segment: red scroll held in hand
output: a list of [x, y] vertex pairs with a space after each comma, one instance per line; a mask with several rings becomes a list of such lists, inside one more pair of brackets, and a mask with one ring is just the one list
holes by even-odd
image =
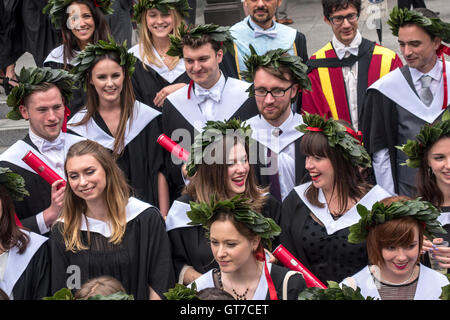
[[301, 272], [305, 280], [307, 287], [318, 287], [324, 289], [328, 288], [319, 280], [305, 267], [288, 251], [285, 247], [280, 244], [273, 252], [273, 255], [285, 266], [291, 270]]
[[159, 144], [168, 151], [177, 157], [182, 160], [187, 161], [189, 157], [189, 152], [187, 151], [171, 139], [166, 135], [165, 134], [161, 134], [157, 139], [157, 143]]
[[[29, 166], [41, 177], [45, 180], [51, 185], [56, 181], [63, 180], [59, 175], [55, 172], [45, 163], [40, 159], [31, 151], [30, 151], [21, 159]], [[64, 180], [63, 182], [59, 184], [57, 188], [58, 190], [67, 184]]]

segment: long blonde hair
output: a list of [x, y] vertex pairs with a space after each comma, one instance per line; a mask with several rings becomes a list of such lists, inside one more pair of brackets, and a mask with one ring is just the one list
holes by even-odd
[[[86, 155], [91, 155], [100, 163], [105, 171], [106, 181], [106, 186], [104, 192], [105, 201], [107, 205], [107, 211], [112, 230], [109, 242], [113, 244], [119, 244], [123, 237], [126, 227], [126, 207], [129, 197], [129, 187], [123, 173], [116, 163], [108, 150], [96, 142], [89, 140], [85, 140], [72, 145], [69, 150], [66, 159], [64, 168], [66, 176], [68, 177], [67, 168], [67, 163], [70, 158]], [[87, 209], [87, 205], [85, 201], [77, 196], [68, 185], [65, 191], [64, 200], [64, 204], [61, 218], [64, 220], [62, 232], [65, 245], [67, 251], [76, 252], [89, 249], [90, 243], [90, 238], [89, 225], [86, 223], [88, 227], [88, 244], [83, 244], [81, 238], [81, 229], [82, 218]]]
[[[139, 46], [140, 54], [142, 58], [142, 63], [145, 70], [148, 70], [144, 62], [146, 60], [151, 63], [159, 67], [162, 66], [161, 62], [156, 56], [153, 51], [154, 47], [151, 33], [148, 28], [146, 20], [147, 10], [145, 15], [144, 13], [141, 19], [139, 35]], [[178, 11], [174, 9], [170, 9], [169, 12], [172, 17], [174, 26], [171, 34], [179, 38], [179, 33], [178, 29], [181, 24], [183, 20], [182, 17]], [[175, 57], [167, 67], [171, 70], [177, 65], [179, 61], [179, 57]]]

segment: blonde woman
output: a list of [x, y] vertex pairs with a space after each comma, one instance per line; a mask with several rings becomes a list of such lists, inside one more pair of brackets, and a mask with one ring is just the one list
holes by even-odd
[[65, 172], [68, 179], [68, 187], [65, 193], [65, 201], [61, 219], [53, 226], [50, 238], [51, 261], [51, 274], [52, 293], [66, 286], [78, 289], [80, 285], [90, 279], [107, 274], [119, 280], [127, 291], [137, 299], [162, 299], [165, 292], [175, 284], [170, 253], [169, 240], [165, 231], [163, 219], [156, 208], [129, 195], [129, 189], [122, 172], [117, 165], [109, 151], [94, 141], [86, 140], [75, 144], [69, 149], [65, 164]]
[[139, 39], [139, 43], [129, 50], [132, 53], [138, 58], [135, 71], [132, 78], [133, 86], [137, 100], [141, 101], [148, 105], [158, 109], [162, 106], [165, 99], [168, 95], [186, 85], [190, 80], [185, 71], [184, 61], [178, 57], [168, 56], [167, 52], [170, 46], [170, 40], [169, 35], [179, 36], [178, 29], [189, 10], [189, 6], [186, 0], [141, 0], [134, 6], [134, 19], [140, 24]]

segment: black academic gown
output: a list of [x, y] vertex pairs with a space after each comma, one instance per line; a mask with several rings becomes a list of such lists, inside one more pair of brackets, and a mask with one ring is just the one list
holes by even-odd
[[[133, 118], [131, 128], [129, 126], [130, 120], [128, 120], [127, 131], [125, 137], [125, 146], [117, 161], [118, 165], [122, 169], [135, 197], [158, 207], [158, 171], [162, 171], [163, 163], [163, 151], [156, 141], [161, 132], [160, 125], [160, 113], [144, 104], [136, 101], [133, 113]], [[114, 148], [114, 138], [100, 114], [96, 113], [85, 125], [73, 126], [84, 117], [86, 109], [81, 109], [68, 123], [68, 131], [97, 142], [112, 151]]]
[[[408, 65], [391, 72], [368, 88], [359, 120], [364, 139], [364, 146], [371, 155], [385, 148], [389, 150], [391, 169], [396, 194], [400, 192], [399, 184], [402, 183], [405, 187], [401, 189], [409, 189], [411, 194], [403, 193], [414, 197], [414, 190], [416, 170], [399, 164], [406, 161], [406, 155], [395, 147], [406, 143], [408, 139], [414, 139], [424, 124], [432, 122], [441, 118], [443, 111], [441, 107], [442, 103], [443, 90], [438, 92], [429, 108], [422, 104], [415, 89]], [[385, 91], [390, 93], [383, 94]]]
[[[176, 200], [169, 211], [166, 221], [166, 228], [171, 242], [173, 259], [177, 279], [180, 277], [180, 273], [185, 265], [193, 267], [198, 272], [203, 274], [214, 268], [219, 268], [213, 256], [209, 242], [205, 235], [205, 229], [201, 226], [190, 226], [185, 223], [191, 220], [187, 217], [186, 212], [190, 210], [189, 201], [195, 201], [188, 195], [184, 195]], [[266, 217], [272, 218], [278, 225], [280, 218], [281, 204], [273, 196], [269, 196], [261, 212]], [[273, 249], [279, 244], [277, 238], [273, 242]], [[183, 280], [179, 279], [180, 283]]]
[[25, 51], [31, 53], [37, 66], [41, 66], [45, 58], [52, 49], [61, 41], [59, 33], [53, 27], [50, 20], [47, 15], [42, 13], [42, 9], [49, 2], [45, 0], [29, 0], [25, 1], [13, 0], [8, 1], [3, 1], [0, 18], [1, 22], [0, 35], [1, 44], [0, 57], [0, 69], [15, 63]]
[[12, 296], [13, 300], [40, 300], [44, 297], [48, 296], [50, 292], [50, 267], [49, 252], [47, 238], [31, 232], [22, 231], [30, 236], [30, 240], [24, 253], [19, 254], [17, 247], [11, 248], [8, 254], [8, 258], [6, 270], [3, 280], [0, 283], [0, 288], [10, 297]]
[[161, 108], [156, 107], [153, 101], [157, 93], [165, 87], [173, 84], [182, 83], [189, 83], [190, 79], [185, 71], [184, 64], [184, 60], [180, 58], [179, 64], [175, 69], [171, 71], [171, 75], [162, 75], [154, 68], [147, 63], [144, 65], [145, 59], [142, 58], [139, 51], [139, 45], [137, 45], [128, 50], [138, 58], [135, 64], [135, 70], [131, 78], [136, 99], [161, 112]]
[[[269, 175], [265, 174], [265, 170], [268, 170], [268, 166], [271, 163], [266, 164], [265, 157], [268, 153], [268, 148], [270, 148], [272, 153], [276, 154], [288, 147], [292, 143], [294, 143], [295, 153], [295, 185], [299, 185], [307, 181], [310, 181], [310, 177], [307, 170], [305, 168], [305, 162], [306, 156], [300, 151], [300, 145], [303, 134], [294, 128], [303, 123], [301, 115], [293, 112], [293, 118], [285, 121], [289, 121], [285, 132], [280, 135], [278, 142], [276, 138], [272, 136], [269, 125], [260, 114], [246, 121], [252, 127], [252, 137], [257, 142], [255, 155], [257, 155], [256, 170], [256, 175], [258, 183], [262, 186], [270, 186], [271, 193], [274, 194]], [[283, 122], [283, 128], [285, 125]]]
[[[348, 276], [356, 273], [366, 265], [368, 260], [365, 242], [358, 244], [348, 243], [349, 227], [359, 221], [360, 217], [356, 210], [356, 205], [343, 216], [334, 221], [326, 206], [322, 208], [316, 207], [309, 203], [303, 194], [310, 183], [305, 184], [295, 187], [282, 203], [281, 220], [281, 226], [282, 232], [280, 236], [281, 244], [324, 284], [329, 280], [339, 282]], [[358, 202], [369, 208], [376, 201], [389, 196], [387, 192], [377, 185]], [[310, 215], [314, 213], [315, 219]], [[322, 203], [326, 203], [323, 198]]]
[[[190, 100], [188, 97], [189, 86], [186, 86], [168, 96], [164, 103], [162, 114], [162, 127], [165, 134], [184, 148], [189, 151], [196, 135], [200, 133], [206, 124], [206, 120], [201, 112], [192, 87], [190, 91]], [[222, 121], [234, 118], [246, 120], [258, 114], [257, 106], [254, 97], [249, 97], [246, 91], [250, 84], [244, 82], [233, 78], [227, 78], [220, 102], [214, 106], [216, 113], [217, 120]], [[175, 163], [172, 161], [170, 153], [165, 151], [165, 162], [166, 176], [168, 180], [172, 202], [180, 196], [182, 189], [185, 185], [181, 172], [181, 162]]]
[[67, 286], [67, 280], [71, 281], [76, 274], [67, 273], [68, 266], [79, 266], [80, 285], [90, 279], [101, 276], [110, 275], [122, 283], [127, 293], [132, 294], [136, 300], [149, 300], [149, 285], [162, 299], [166, 299], [163, 294], [175, 286], [175, 281], [172, 264], [170, 243], [164, 228], [164, 222], [160, 213], [156, 208], [134, 198], [130, 198], [127, 207], [127, 221], [126, 230], [120, 244], [109, 244], [109, 234], [104, 231], [109, 229], [104, 222], [93, 219], [88, 220], [91, 241], [88, 245], [88, 232], [84, 217], [81, 227], [81, 240], [89, 248], [75, 253], [66, 250], [61, 229], [63, 222], [58, 222], [52, 230], [49, 242], [51, 257], [51, 288], [53, 292]]
[[[70, 101], [67, 105], [71, 113], [68, 117], [68, 120], [84, 106], [86, 105], [87, 98], [86, 93], [83, 88], [82, 84], [77, 88], [72, 88], [72, 96]], [[53, 69], [64, 69], [63, 50], [63, 45], [60, 45], [52, 50], [46, 58], [43, 64], [44, 67], [49, 67]], [[69, 62], [67, 66], [69, 72], [74, 66]]]
[[[0, 155], [0, 166], [9, 167], [13, 172], [21, 175], [25, 181], [25, 186], [30, 195], [24, 197], [23, 201], [14, 201], [16, 214], [23, 226], [31, 230], [36, 233], [40, 233], [36, 218], [36, 215], [45, 210], [51, 205], [51, 185], [42, 178], [32, 169], [21, 160], [30, 150], [45, 162], [47, 162], [36, 146], [33, 143], [28, 135], [23, 139], [18, 141]], [[61, 133], [66, 135], [64, 150], [66, 155], [71, 145], [85, 139], [74, 135]]]

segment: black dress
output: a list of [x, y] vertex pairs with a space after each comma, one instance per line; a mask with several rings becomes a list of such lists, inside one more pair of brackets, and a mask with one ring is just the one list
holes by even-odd
[[23, 231], [30, 236], [30, 240], [25, 251], [21, 254], [18, 253], [18, 249], [15, 247], [9, 250], [8, 254], [6, 270], [3, 278], [0, 282], [0, 287], [7, 295], [15, 300], [40, 300], [44, 297], [48, 296], [50, 292], [50, 268], [49, 251], [47, 238], [31, 232]]
[[[158, 171], [163, 171], [163, 150], [156, 142], [158, 137], [161, 133], [160, 124], [160, 113], [137, 100], [134, 107], [133, 119], [130, 126], [130, 120], [128, 120], [127, 129], [125, 136], [125, 146], [123, 151], [117, 159], [117, 163], [124, 173], [135, 197], [158, 207]], [[110, 150], [113, 150], [115, 139], [109, 130], [106, 124], [98, 112], [85, 125], [75, 126], [73, 124], [79, 122], [84, 116], [86, 109], [82, 109], [75, 115], [71, 119], [68, 124], [68, 131], [99, 143]]]
[[[67, 251], [63, 240], [61, 230], [62, 222], [57, 223], [53, 229], [49, 240], [52, 265], [51, 286], [53, 292], [67, 286], [75, 274], [67, 273], [69, 266], [77, 266], [81, 278], [79, 284], [83, 284], [89, 279], [105, 275], [109, 275], [119, 280], [129, 294], [133, 294], [135, 299], [144, 300], [149, 299], [149, 285], [164, 300], [163, 294], [175, 285], [171, 256], [170, 243], [164, 228], [164, 222], [159, 211], [145, 203], [131, 197], [127, 207], [127, 223], [125, 233], [120, 244], [115, 245], [108, 242], [110, 236], [103, 230], [107, 230], [106, 223], [93, 219], [88, 220], [91, 241], [88, 249], [75, 253]], [[81, 236], [83, 244], [88, 244], [88, 231], [84, 222], [81, 229]]]
[[[304, 191], [311, 183], [306, 184], [295, 187], [282, 203], [281, 220], [282, 232], [280, 238], [281, 244], [289, 251], [324, 284], [329, 280], [340, 282], [346, 277], [354, 274], [367, 265], [368, 261], [366, 243], [352, 244], [347, 241], [349, 233], [349, 227], [359, 221], [360, 217], [356, 210], [356, 205], [337, 220], [333, 220], [326, 206], [322, 208], [315, 207], [305, 199]], [[371, 206], [375, 202], [390, 195], [380, 187], [375, 185], [359, 202], [367, 207]], [[319, 202], [327, 203], [321, 199], [319, 195]], [[316, 219], [312, 218], [313, 213]]]
[[[219, 268], [214, 259], [209, 242], [205, 235], [205, 229], [201, 226], [190, 226], [185, 223], [191, 220], [187, 217], [186, 212], [190, 210], [189, 202], [194, 200], [188, 195], [184, 195], [177, 199], [174, 203], [169, 211], [166, 221], [166, 227], [172, 247], [173, 260], [175, 269], [176, 276], [179, 277], [182, 270], [185, 265], [193, 267], [198, 272], [203, 274], [214, 268]], [[280, 219], [281, 205], [271, 194], [267, 199], [266, 203], [263, 208], [261, 213], [266, 217], [272, 218], [278, 224]], [[278, 239], [274, 239], [272, 247], [274, 248], [279, 244]], [[180, 283], [183, 280], [179, 279]]]

